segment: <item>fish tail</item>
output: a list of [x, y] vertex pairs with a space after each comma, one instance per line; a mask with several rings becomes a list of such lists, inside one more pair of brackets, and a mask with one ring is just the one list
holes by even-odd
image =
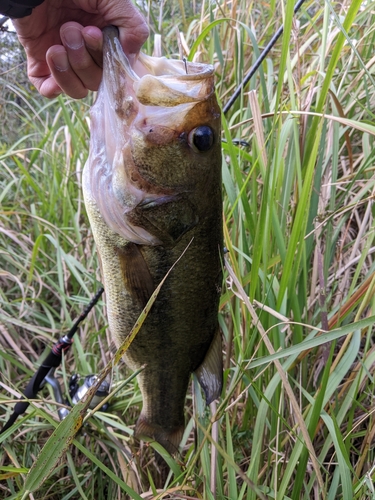
[[170, 454], [174, 454], [178, 452], [178, 448], [182, 438], [184, 430], [184, 424], [176, 428], [170, 429], [166, 429], [157, 424], [151, 422], [141, 413], [136, 425], [134, 434], [136, 438], [141, 439], [144, 437], [152, 438], [164, 447]]

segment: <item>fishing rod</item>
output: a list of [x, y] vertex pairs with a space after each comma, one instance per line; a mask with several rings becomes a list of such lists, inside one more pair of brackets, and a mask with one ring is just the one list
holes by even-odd
[[[254, 75], [273, 47], [282, 34], [284, 29], [283, 25], [281, 25], [269, 42], [261, 54], [251, 68], [241, 83], [237, 88], [232, 96], [224, 107], [222, 112], [225, 114], [229, 111], [241, 93], [244, 88]], [[294, 14], [296, 14], [302, 5], [306, 0], [298, 0], [294, 7]]]
[[[55, 369], [61, 364], [63, 353], [67, 353], [73, 343], [73, 338], [80, 324], [87, 316], [92, 309], [97, 303], [105, 289], [101, 287], [79, 316], [67, 334], [62, 337], [53, 345], [48, 354], [29, 382], [23, 393], [24, 397], [15, 406], [12, 414], [0, 432], [2, 434], [13, 425], [18, 417], [24, 413], [30, 404], [29, 400], [35, 399], [39, 390], [47, 383], [51, 385], [56, 399], [58, 403], [64, 403], [61, 393], [60, 385], [54, 376]], [[70, 395], [73, 396], [73, 402], [77, 402], [84, 394], [95, 381], [95, 375], [91, 375], [86, 378], [82, 387], [78, 387], [78, 376], [73, 376], [70, 383]], [[106, 387], [106, 382], [104, 382], [96, 395], [99, 397], [107, 395], [108, 391]], [[61, 421], [69, 413], [65, 408], [60, 408], [58, 412]]]

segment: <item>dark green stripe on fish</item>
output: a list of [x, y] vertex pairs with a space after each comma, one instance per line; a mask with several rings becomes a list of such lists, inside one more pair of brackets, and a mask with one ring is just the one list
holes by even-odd
[[184, 428], [184, 405], [191, 374], [196, 373], [209, 403], [220, 396], [222, 385], [222, 350], [217, 315], [222, 280], [221, 259], [223, 245], [222, 224], [220, 110], [215, 97], [213, 67], [209, 65], [149, 57], [141, 54], [132, 68], [120, 45], [116, 27], [104, 29], [103, 78], [96, 101], [91, 111], [91, 131], [90, 154], [83, 173], [84, 198], [99, 256], [106, 296], [109, 328], [118, 346], [127, 336], [153, 291], [187, 247], [186, 252], [168, 277], [142, 327], [125, 356], [126, 363], [133, 369], [146, 365], [139, 378], [143, 399], [143, 408], [135, 429], [135, 435], [152, 437], [172, 453], [177, 450]]

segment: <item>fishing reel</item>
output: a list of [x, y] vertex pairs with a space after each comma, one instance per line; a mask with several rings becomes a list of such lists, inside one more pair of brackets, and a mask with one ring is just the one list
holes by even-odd
[[[83, 383], [81, 383], [81, 376], [77, 374], [73, 374], [70, 379], [69, 384], [69, 398], [73, 405], [82, 400], [92, 386], [96, 383], [98, 379], [97, 375], [93, 374], [87, 376], [83, 378]], [[58, 403], [70, 406], [69, 400], [63, 398], [60, 384], [58, 380], [55, 376], [55, 368], [52, 368], [44, 380], [44, 382], [49, 384], [52, 388], [55, 401]], [[110, 384], [107, 380], [103, 380], [90, 403], [89, 408], [92, 409], [96, 408], [110, 393]], [[69, 410], [64, 407], [59, 407], [58, 412], [59, 419], [62, 421], [69, 414]], [[102, 411], [107, 411], [110, 403], [106, 403], [99, 409]]]
[[[52, 347], [45, 358], [28, 383], [23, 392], [24, 397], [17, 402], [11, 415], [0, 431], [0, 435], [12, 427], [18, 417], [26, 411], [29, 405], [29, 400], [37, 398], [38, 391], [47, 383], [51, 384], [55, 400], [62, 405], [71, 405], [68, 401], [64, 399], [59, 382], [55, 376], [55, 371], [61, 363], [63, 353], [66, 353], [72, 345], [74, 336], [78, 329], [79, 324], [86, 318], [88, 314], [98, 301], [105, 290], [101, 287], [96, 293], [77, 319], [67, 334], [63, 335]], [[72, 404], [77, 404], [85, 395], [98, 379], [96, 375], [88, 375], [80, 386], [79, 381], [80, 379], [78, 375], [72, 375], [69, 385], [69, 394]], [[110, 394], [110, 385], [105, 379], [95, 394], [88, 408], [93, 409]], [[61, 421], [69, 414], [68, 408], [60, 407], [57, 412]], [[108, 406], [106, 403], [101, 409], [105, 411]]]

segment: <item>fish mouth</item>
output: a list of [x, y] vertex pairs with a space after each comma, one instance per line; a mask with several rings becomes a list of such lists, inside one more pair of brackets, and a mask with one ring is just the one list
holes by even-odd
[[214, 73], [214, 66], [207, 64], [168, 59], [164, 57], [157, 58], [141, 53], [132, 67], [122, 48], [118, 38], [119, 34], [117, 27], [110, 26], [103, 29], [104, 44], [103, 51], [110, 65], [122, 67], [127, 77], [133, 81], [133, 86], [138, 102], [144, 105], [171, 107], [185, 103], [196, 103], [206, 99], [215, 91], [210, 78]]

